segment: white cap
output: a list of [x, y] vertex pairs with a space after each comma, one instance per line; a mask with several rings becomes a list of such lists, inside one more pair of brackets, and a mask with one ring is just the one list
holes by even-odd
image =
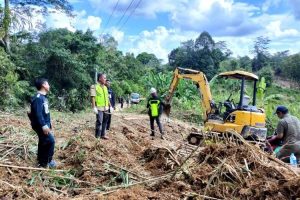
[[151, 94], [156, 93], [156, 89], [152, 87], [150, 90], [150, 92]]

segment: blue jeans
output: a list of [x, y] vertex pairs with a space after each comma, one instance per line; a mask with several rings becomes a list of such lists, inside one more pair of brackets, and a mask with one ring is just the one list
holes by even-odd
[[55, 141], [54, 137], [52, 133], [50, 133], [47, 135], [44, 134], [42, 128], [36, 128], [34, 127], [33, 129], [37, 134], [39, 138], [38, 145], [38, 152], [37, 156], [38, 162], [41, 166], [47, 166], [48, 163], [52, 160], [54, 153]]

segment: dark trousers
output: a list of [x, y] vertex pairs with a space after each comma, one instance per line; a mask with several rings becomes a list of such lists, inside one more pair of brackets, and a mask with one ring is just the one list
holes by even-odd
[[150, 120], [151, 134], [153, 136], [155, 135], [154, 126], [154, 122], [155, 120], [157, 124], [160, 132], [163, 136], [162, 125], [160, 121], [160, 119], [159, 115], [158, 117], [151, 117], [150, 115]]
[[107, 122], [106, 130], [109, 130], [110, 128], [111, 123], [111, 119], [112, 115], [111, 117], [111, 112], [109, 109], [108, 113], [108, 117]]
[[103, 112], [105, 111], [98, 111], [98, 114], [96, 116], [96, 125], [95, 136], [97, 137], [101, 136], [99, 137], [104, 137], [105, 135], [106, 128], [109, 114], [105, 112], [107, 112], [108, 111]]
[[37, 156], [38, 162], [41, 166], [45, 166], [52, 160], [54, 153], [55, 141], [54, 137], [52, 133], [50, 133], [47, 135], [44, 134], [42, 128], [33, 128], [33, 129], [37, 134], [39, 139], [38, 144], [38, 152]]

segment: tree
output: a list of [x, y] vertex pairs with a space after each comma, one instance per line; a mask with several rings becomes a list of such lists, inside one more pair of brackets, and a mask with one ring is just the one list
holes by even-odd
[[[49, 9], [52, 8], [51, 12], [55, 12], [60, 11], [65, 13], [70, 16], [72, 16], [72, 7], [68, 0], [4, 0], [4, 15], [0, 15], [1, 16], [0, 21], [0, 45], [5, 48], [6, 52], [10, 53], [10, 29], [12, 28], [16, 29], [20, 28], [24, 28], [24, 24], [31, 24], [30, 19], [33, 13], [38, 12], [44, 14], [42, 15], [46, 15], [49, 13]], [[11, 9], [10, 7], [11, 4]]]
[[222, 61], [226, 59], [230, 56], [231, 52], [227, 47], [226, 43], [222, 41], [217, 43], [215, 43], [213, 39], [208, 32], [202, 32], [196, 40], [195, 43], [192, 39], [185, 42], [181, 43], [181, 46], [171, 51], [168, 57], [169, 59], [169, 64], [174, 67], [180, 67], [196, 69], [196, 70], [203, 71], [209, 79], [213, 77], [217, 72]]
[[211, 51], [215, 46], [215, 43], [211, 36], [208, 32], [204, 31], [205, 32], [202, 32], [196, 40], [195, 43], [195, 49], [197, 50], [206, 49]]
[[19, 43], [15, 44], [16, 41], [12, 40], [12, 46], [15, 52], [12, 56], [18, 67], [22, 69], [18, 72], [22, 81], [32, 82], [37, 77], [42, 76], [48, 78], [51, 85], [52, 85], [51, 91], [51, 100], [55, 106], [58, 102], [57, 96], [64, 90], [66, 93], [67, 108], [73, 111], [77, 109], [82, 109], [89, 103], [88, 96], [88, 89], [93, 82], [95, 69], [97, 69], [100, 65], [97, 58], [98, 53], [101, 48], [96, 39], [91, 31], [82, 32], [82, 31], [71, 32], [66, 29], [57, 29], [55, 30], [50, 30], [39, 34], [35, 40], [28, 39], [30, 40], [26, 43]]
[[159, 64], [159, 59], [153, 54], [151, 54], [144, 52], [141, 53], [135, 58], [143, 64], [146, 65], [152, 62], [153, 64], [153, 62]]
[[101, 36], [100, 41], [101, 45], [108, 49], [116, 50], [118, 45], [118, 43], [112, 36], [108, 34], [105, 34]]
[[300, 83], [300, 53], [289, 56], [283, 63], [283, 67], [282, 68], [285, 76], [295, 80], [299, 83]]
[[215, 43], [215, 49], [219, 49], [223, 53], [225, 57], [229, 57], [232, 53], [232, 52], [227, 46], [227, 45], [226, 41], [219, 41]]
[[6, 106], [11, 105], [14, 100], [14, 89], [17, 82], [17, 75], [14, 71], [16, 67], [15, 66], [11, 61], [8, 54], [0, 47], [0, 97], [1, 95], [0, 102], [0, 109], [4, 109]]
[[252, 63], [252, 69], [253, 71], [257, 71], [266, 66], [270, 55], [268, 51], [269, 47], [268, 46], [271, 40], [267, 39], [269, 38], [267, 37], [260, 36], [259, 38], [258, 36], [254, 42], [254, 48], [252, 51], [253, 54], [255, 54], [255, 56]]
[[275, 53], [272, 57], [271, 55], [270, 62], [271, 66], [274, 70], [275, 71], [275, 75], [280, 75], [282, 72], [282, 67], [284, 60], [288, 57], [289, 51], [287, 50], [285, 51]]
[[251, 71], [251, 59], [247, 56], [242, 56], [244, 57], [240, 57], [239, 60], [239, 64], [240, 68], [241, 68], [247, 71]]

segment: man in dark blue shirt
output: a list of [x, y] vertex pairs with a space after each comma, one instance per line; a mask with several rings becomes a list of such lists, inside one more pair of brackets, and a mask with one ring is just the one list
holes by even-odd
[[53, 158], [55, 142], [54, 137], [52, 130], [51, 120], [50, 116], [49, 107], [48, 101], [46, 96], [50, 89], [47, 79], [42, 78], [35, 80], [35, 85], [38, 91], [36, 95], [32, 97], [31, 102], [31, 111], [29, 114], [29, 116], [33, 130], [36, 132], [39, 138], [38, 147], [38, 152], [37, 157], [39, 166], [44, 167], [49, 167], [51, 168], [56, 167], [56, 162], [51, 158]]
[[108, 120], [106, 128], [108, 130], [110, 129], [111, 119], [112, 116], [111, 115], [113, 111], [113, 110], [117, 109], [115, 107], [115, 95], [110, 85], [110, 80], [106, 80], [106, 85], [108, 89], [108, 91], [110, 103], [109, 113]]

